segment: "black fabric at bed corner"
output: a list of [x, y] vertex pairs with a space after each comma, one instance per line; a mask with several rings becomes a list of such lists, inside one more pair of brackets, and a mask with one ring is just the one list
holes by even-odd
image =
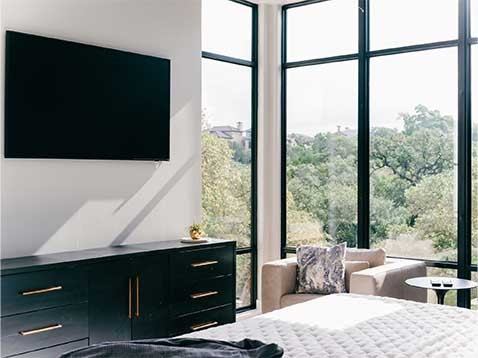
[[255, 340], [246, 339], [236, 342], [190, 338], [174, 338], [170, 339], [153, 339], [133, 341], [117, 342], [108, 342], [94, 345], [76, 350], [63, 354], [60, 358], [108, 358], [112, 357], [123, 358], [129, 357], [140, 358], [223, 358], [279, 358], [283, 356], [283, 349], [275, 344], [268, 344]]

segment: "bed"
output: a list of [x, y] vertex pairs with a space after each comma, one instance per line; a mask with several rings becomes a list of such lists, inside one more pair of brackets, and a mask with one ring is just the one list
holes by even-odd
[[390, 357], [416, 358], [420, 357], [445, 358], [463, 357], [470, 358], [478, 358], [478, 312], [460, 308], [421, 303], [382, 297], [347, 294], [338, 294], [323, 297], [234, 323], [186, 335], [188, 337], [228, 340], [238, 340], [249, 338], [279, 344], [285, 351], [284, 357], [303, 358], [315, 357], [328, 358]]

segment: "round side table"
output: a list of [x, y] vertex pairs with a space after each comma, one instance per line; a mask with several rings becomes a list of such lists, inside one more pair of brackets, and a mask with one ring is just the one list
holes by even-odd
[[[451, 290], [459, 290], [470, 289], [478, 287], [478, 283], [470, 280], [454, 278], [442, 277], [417, 277], [415, 278], [408, 279], [404, 282], [410, 286], [426, 289], [431, 289], [435, 291], [437, 298], [437, 303], [443, 305], [446, 293]], [[443, 280], [448, 280], [453, 284], [449, 287], [445, 287], [442, 282], [440, 285], [441, 286], [432, 286], [431, 280], [436, 280], [441, 282]]]

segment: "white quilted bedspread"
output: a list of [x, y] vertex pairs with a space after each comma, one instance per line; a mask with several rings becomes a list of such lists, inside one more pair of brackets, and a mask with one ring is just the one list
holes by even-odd
[[195, 333], [187, 336], [228, 340], [240, 340], [244, 338], [255, 339], [270, 343], [276, 343], [285, 350], [284, 357], [303, 358], [315, 357], [328, 358], [392, 357], [409, 358], [414, 357], [452, 358], [457, 357], [478, 358], [478, 312], [457, 308], [386, 298], [346, 294], [327, 296], [232, 324], [226, 325]]

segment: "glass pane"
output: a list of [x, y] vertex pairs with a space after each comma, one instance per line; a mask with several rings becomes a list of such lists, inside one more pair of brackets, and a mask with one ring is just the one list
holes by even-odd
[[473, 37], [478, 37], [478, 0], [471, 0], [471, 33]]
[[324, 65], [301, 67], [288, 70], [287, 77], [287, 246], [296, 246], [300, 244], [325, 244], [347, 241], [349, 246], [356, 246], [357, 170], [357, 61], [348, 61]]
[[202, 50], [228, 56], [250, 60], [251, 59], [252, 37], [252, 8], [248, 6], [225, 0], [202, 0]]
[[287, 62], [347, 54], [358, 52], [358, 0], [335, 0], [333, 1], [326, 1], [310, 5], [287, 9]]
[[441, 41], [458, 39], [458, 0], [372, 0], [370, 3], [370, 38], [372, 50]]
[[203, 98], [202, 129], [202, 192], [203, 222], [206, 233], [210, 236], [238, 241], [238, 247], [250, 247], [251, 216], [251, 68], [205, 59], [203, 59], [203, 75], [202, 92]]
[[472, 104], [472, 160], [472, 249], [472, 261], [474, 264], [478, 263], [478, 67], [477, 63], [478, 59], [478, 45], [473, 45], [472, 48]]
[[370, 218], [370, 237], [372, 246], [385, 248], [389, 255], [440, 260], [456, 260], [457, 244], [457, 197], [456, 193], [457, 129], [457, 50], [452, 48], [372, 58], [370, 66], [371, 75], [370, 84], [370, 163], [371, 177]]
[[[471, 290], [471, 309], [476, 310], [478, 310], [478, 293], [476, 288]], [[474, 282], [478, 282], [478, 273], [476, 272], [472, 272], [472, 279]]]
[[[443, 269], [439, 268], [427, 267], [427, 276], [432, 277], [457, 277], [457, 272], [453, 269]], [[450, 290], [445, 297], [445, 305], [453, 306], [457, 306], [457, 290]], [[436, 294], [433, 290], [428, 290], [428, 303], [437, 303], [437, 299]]]
[[246, 307], [251, 305], [251, 276], [252, 278], [251, 269], [251, 254], [238, 254], [236, 261], [237, 266], [236, 279], [236, 308]]

